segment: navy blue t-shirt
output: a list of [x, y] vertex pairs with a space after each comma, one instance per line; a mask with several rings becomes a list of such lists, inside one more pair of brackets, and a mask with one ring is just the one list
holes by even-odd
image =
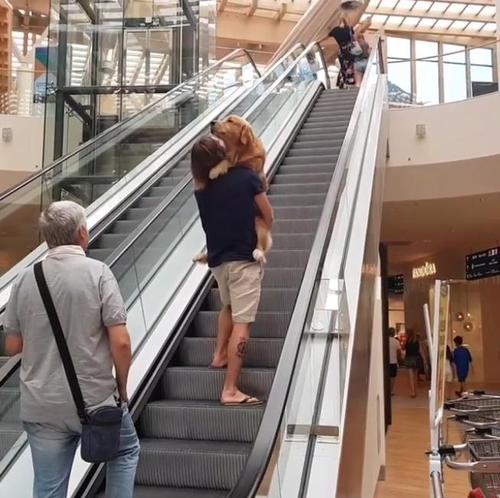
[[236, 167], [229, 169], [227, 174], [209, 182], [205, 189], [194, 191], [199, 210], [203, 228], [206, 234], [207, 242], [208, 263], [209, 267], [216, 267], [223, 263], [235, 261], [254, 261], [252, 254], [257, 244], [257, 239], [255, 227], [255, 217], [257, 213], [254, 198], [264, 191], [261, 181], [255, 172], [245, 167]]

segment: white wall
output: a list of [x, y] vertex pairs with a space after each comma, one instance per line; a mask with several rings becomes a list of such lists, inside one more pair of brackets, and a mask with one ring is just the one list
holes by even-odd
[[[500, 120], [497, 113], [500, 108], [500, 92], [464, 101], [435, 106], [391, 110], [389, 141], [390, 157], [388, 163], [389, 167], [386, 176], [385, 201], [394, 201], [456, 197], [496, 192], [500, 191]], [[416, 135], [416, 124], [425, 124], [426, 132], [425, 138], [419, 139]]]
[[43, 133], [43, 117], [32, 117], [5, 115], [0, 115], [0, 129], [7, 128], [12, 128], [12, 141], [8, 142], [4, 142], [0, 136], [0, 174], [4, 171], [21, 171], [32, 172], [41, 167], [42, 163]]

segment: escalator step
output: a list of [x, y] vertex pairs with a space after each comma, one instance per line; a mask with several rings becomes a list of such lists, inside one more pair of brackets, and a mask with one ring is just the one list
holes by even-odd
[[[134, 491], [134, 498], [227, 498], [227, 491], [223, 491], [206, 489], [172, 488], [152, 486], [135, 486]], [[104, 498], [104, 493], [98, 497], [100, 498]]]
[[320, 173], [318, 174], [290, 174], [282, 175], [278, 174], [275, 178], [273, 184], [280, 185], [284, 184], [317, 183], [326, 183], [329, 185], [332, 177], [332, 173]]
[[301, 233], [305, 233], [307, 232], [314, 233], [316, 229], [318, 222], [318, 217], [313, 218], [295, 219], [277, 219], [273, 225], [272, 230], [273, 235], [280, 234], [295, 233], [293, 232]]
[[264, 409], [263, 405], [250, 407], [239, 406], [236, 410], [232, 407], [223, 407], [219, 401], [191, 401], [159, 400], [148, 403], [140, 417], [138, 428], [141, 436], [151, 438], [166, 438], [192, 440], [252, 442], [256, 435]]
[[[273, 207], [278, 207], [293, 206], [297, 207], [302, 206], [322, 206], [324, 202], [324, 194], [289, 194], [291, 195], [283, 194], [273, 194], [270, 196]], [[304, 169], [308, 169], [305, 166]]]
[[327, 135], [322, 139], [300, 140], [295, 143], [290, 150], [295, 151], [307, 149], [313, 150], [320, 150], [333, 147], [337, 148], [341, 148], [343, 142], [344, 132], [340, 135], [333, 135], [331, 134]]
[[2, 389], [0, 391], [0, 420], [7, 423], [10, 422], [15, 422], [20, 420], [20, 395], [19, 386], [18, 382], [16, 387], [2, 386]]
[[161, 178], [161, 179], [157, 184], [156, 186], [161, 186], [163, 187], [166, 186], [174, 188], [178, 183], [178, 179], [170, 177], [171, 176], [165, 176]]
[[298, 134], [296, 138], [296, 143], [299, 144], [304, 143], [321, 141], [328, 140], [337, 140], [341, 137], [345, 137], [346, 128], [343, 128], [339, 130], [327, 131], [315, 130], [303, 131]]
[[23, 429], [21, 423], [18, 418], [18, 422], [8, 422], [0, 421], [0, 462], [4, 457], [21, 435], [23, 433]]
[[152, 187], [149, 191], [148, 194], [153, 197], [160, 197], [164, 198], [172, 191], [174, 187], [170, 186], [154, 186], [156, 187]]
[[[282, 288], [272, 288], [270, 289], [262, 289], [259, 310], [266, 311], [287, 311], [293, 306], [296, 296], [296, 289]], [[211, 311], [217, 311], [221, 309], [221, 306], [218, 289], [215, 288], [210, 290], [204, 305], [204, 309]], [[301, 256], [297, 255], [297, 261], [306, 251], [275, 251], [280, 253], [292, 254], [299, 253]]]
[[293, 156], [287, 156], [284, 160], [282, 164], [285, 165], [297, 165], [306, 166], [318, 164], [335, 164], [336, 159], [336, 155], [340, 149], [335, 149], [335, 152], [331, 154], [315, 155]]
[[92, 245], [93, 248], [104, 249], [114, 249], [118, 247], [126, 238], [128, 234], [120, 233], [103, 233]]
[[298, 194], [302, 193], [305, 194], [312, 193], [316, 194], [319, 193], [324, 194], [328, 191], [329, 185], [325, 183], [312, 183], [310, 184], [298, 184], [280, 185], [272, 184], [269, 191], [269, 195], [279, 194]]
[[[314, 234], [293, 233], [291, 234], [273, 234], [273, 250], [280, 250], [291, 249], [293, 250], [310, 249], [311, 246], [314, 239]], [[264, 281], [263, 285], [266, 286], [266, 282], [267, 272], [265, 271]], [[295, 270], [299, 276], [300, 275], [300, 271]]]
[[[322, 210], [322, 206], [309, 206], [303, 207], [277, 206], [274, 208], [274, 212], [276, 220], [281, 220], [290, 219], [297, 220], [313, 218], [319, 218]], [[306, 175], [289, 175], [292, 176], [308, 176]]]
[[105, 262], [112, 253], [113, 249], [92, 248], [87, 251], [87, 256], [93, 259], [103, 262]]
[[140, 220], [119, 220], [114, 222], [110, 229], [110, 233], [114, 233], [125, 234], [127, 235], [139, 225]]
[[302, 133], [307, 133], [312, 132], [312, 135], [319, 133], [334, 133], [340, 131], [345, 131], [349, 123], [345, 121], [334, 121], [327, 123], [317, 123], [313, 122], [304, 124], [301, 130]]
[[322, 146], [311, 148], [296, 148], [292, 147], [289, 151], [287, 155], [288, 158], [301, 157], [309, 157], [322, 156], [322, 157], [335, 155], [339, 152], [341, 145], [337, 144], [337, 145], [327, 141], [324, 141]]
[[129, 220], [139, 221], [140, 222], [144, 220], [152, 210], [152, 208], [137, 207], [133, 207], [133, 208], [128, 209], [124, 215], [124, 219]]
[[245, 443], [214, 441], [187, 441], [175, 439], [153, 439], [143, 438], [141, 442], [141, 452], [136, 477], [136, 483], [142, 485], [216, 489], [229, 490], [234, 486], [243, 468], [251, 448], [251, 444]]
[[[248, 344], [248, 349], [244, 359], [244, 366], [251, 368], [252, 367], [275, 368], [279, 360], [283, 343], [283, 339], [269, 338], [253, 338]], [[176, 355], [177, 363], [184, 366], [195, 366], [206, 367], [210, 364], [215, 346], [215, 338], [191, 337], [185, 337], [182, 341]]]
[[154, 197], [144, 196], [141, 198], [135, 203], [134, 208], [151, 208], [151, 209], [157, 206], [164, 198], [165, 197]]
[[[276, 250], [269, 253], [268, 258], [267, 268], [279, 267], [297, 267], [301, 268], [305, 267], [309, 257], [309, 250]], [[264, 310], [266, 308], [259, 308]]]
[[289, 164], [281, 166], [280, 171], [280, 175], [293, 174], [303, 174], [326, 173], [333, 173], [335, 157], [333, 157], [331, 162], [324, 164], [313, 164], [315, 165], [307, 164], [301, 165], [293, 164], [291, 165]]
[[[161, 383], [162, 393], [162, 397], [167, 399], [188, 400], [202, 400], [219, 401], [224, 381], [225, 370], [208, 369], [207, 367], [168, 367], [163, 375]], [[245, 392], [264, 400], [269, 393], [274, 375], [274, 369], [256, 368], [243, 368], [240, 379], [240, 389]]]
[[[290, 317], [290, 312], [265, 312], [259, 311], [257, 315], [256, 320], [252, 325], [251, 330], [252, 339], [263, 337], [285, 337]], [[197, 315], [191, 327], [191, 335], [198, 337], [215, 337], [217, 333], [218, 311], [200, 311]], [[267, 269], [266, 275], [270, 273], [271, 269]]]

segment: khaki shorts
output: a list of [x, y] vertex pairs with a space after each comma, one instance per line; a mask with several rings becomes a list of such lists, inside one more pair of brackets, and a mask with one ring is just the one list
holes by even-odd
[[224, 263], [211, 269], [212, 273], [217, 281], [221, 301], [224, 306], [231, 306], [232, 310], [232, 318], [235, 323], [254, 323], [259, 304], [261, 291], [261, 284], [263, 276], [263, 269], [261, 263], [242, 261]]

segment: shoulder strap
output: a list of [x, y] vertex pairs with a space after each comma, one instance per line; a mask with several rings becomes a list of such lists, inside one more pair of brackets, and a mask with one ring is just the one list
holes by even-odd
[[77, 377], [74, 366], [61, 325], [42, 269], [42, 262], [37, 262], [34, 266], [35, 277], [41, 297], [45, 307], [57, 345], [76, 408], [81, 421], [85, 421], [87, 417], [83, 397]]

